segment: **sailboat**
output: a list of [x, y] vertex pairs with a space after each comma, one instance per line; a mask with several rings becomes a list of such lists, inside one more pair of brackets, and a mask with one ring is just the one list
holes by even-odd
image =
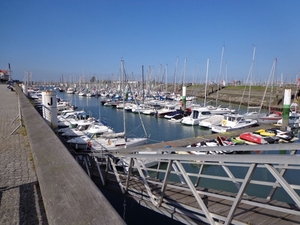
[[266, 86], [263, 98], [261, 102], [261, 109], [265, 98], [268, 87], [271, 82], [271, 90], [269, 102], [269, 113], [263, 116], [258, 116], [258, 118], [257, 119], [259, 123], [264, 123], [273, 124], [277, 122], [278, 120], [282, 119], [282, 112], [272, 110], [271, 104], [272, 100], [273, 90], [273, 86], [275, 71], [276, 70], [277, 58], [275, 58], [268, 80], [267, 86]]
[[[126, 132], [126, 119], [125, 110], [123, 106], [123, 113], [124, 131], [119, 133], [105, 133], [103, 134], [99, 137], [96, 135], [89, 136], [85, 135], [68, 140], [69, 143], [71, 143], [76, 146], [80, 149], [85, 150], [99, 151], [108, 150], [112, 150], [125, 148], [137, 146], [142, 145], [147, 143], [148, 139], [148, 135], [145, 135], [145, 137], [138, 138], [136, 137], [127, 137]], [[123, 80], [122, 85], [123, 83], [123, 95], [125, 96], [127, 91], [126, 91], [124, 87], [125, 73], [124, 62], [125, 61], [121, 60], [122, 76]], [[125, 97], [123, 97], [123, 105], [125, 102]]]
[[204, 107], [193, 107], [190, 115], [182, 119], [181, 123], [185, 125], [192, 125], [190, 126], [199, 125], [200, 121], [208, 118], [212, 115], [211, 111], [206, 106], [206, 99], [207, 85], [208, 73], [209, 63], [209, 59], [207, 59], [206, 76], [205, 95], [204, 103]]

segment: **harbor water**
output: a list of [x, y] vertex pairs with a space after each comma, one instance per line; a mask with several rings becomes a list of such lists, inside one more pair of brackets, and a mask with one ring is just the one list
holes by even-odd
[[[148, 144], [169, 141], [205, 135], [211, 133], [211, 131], [207, 129], [202, 129], [198, 126], [186, 126], [179, 123], [170, 122], [166, 119], [148, 115], [140, 114], [136, 114], [129, 112], [125, 112], [126, 130], [127, 135], [131, 137], [141, 137], [146, 135], [149, 136]], [[102, 121], [106, 122], [108, 126], [112, 127], [115, 132], [124, 132], [123, 114], [124, 115], [123, 109], [118, 109], [110, 107], [102, 106], [100, 102], [102, 98], [88, 97], [80, 96], [76, 94], [68, 94], [64, 92], [57, 92], [58, 97], [62, 98], [63, 100], [70, 101], [72, 105], [78, 106], [78, 109], [83, 109], [94, 117]]]

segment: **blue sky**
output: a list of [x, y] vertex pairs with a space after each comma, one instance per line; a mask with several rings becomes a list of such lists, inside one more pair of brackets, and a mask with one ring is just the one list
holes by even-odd
[[[10, 62], [13, 79], [23, 80], [27, 70], [32, 74], [32, 79], [36, 81], [60, 81], [63, 73], [64, 79], [68, 81], [75, 80], [83, 76], [87, 78], [94, 76], [100, 79], [117, 79], [120, 73], [121, 58], [125, 61], [126, 72], [131, 79], [141, 79], [141, 69], [143, 64], [145, 77], [149, 68], [153, 71], [152, 77], [165, 80], [166, 68], [167, 64], [168, 81], [173, 82], [176, 61], [178, 57], [178, 67], [177, 80], [181, 80], [184, 73], [184, 63], [186, 58], [185, 77], [186, 82], [205, 82], [207, 60], [209, 59], [208, 80], [216, 80], [219, 76], [230, 81], [234, 79], [246, 80], [251, 66], [254, 46], [256, 51], [253, 75], [253, 80], [262, 81], [268, 79], [275, 58], [277, 58], [276, 79], [282, 79], [286, 81], [295, 81], [300, 72], [300, 0], [147, 0], [35, 0], [10, 0], [0, 2], [1, 13], [0, 18], [1, 33], [0, 42], [0, 69], [7, 69]], [[220, 70], [221, 58], [223, 64]], [[160, 76], [158, 70], [162, 68]], [[223, 57], [221, 57], [224, 45]]]

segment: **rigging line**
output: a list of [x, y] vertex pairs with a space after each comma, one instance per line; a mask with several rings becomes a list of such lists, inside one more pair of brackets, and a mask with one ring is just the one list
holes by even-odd
[[248, 103], [247, 107], [248, 105], [247, 112], [248, 112], [250, 100], [250, 96], [252, 83], [253, 71], [255, 59], [256, 47], [254, 46], [252, 58], [252, 61], [250, 69], [248, 75], [244, 88], [241, 100], [237, 111], [239, 112], [241, 107], [242, 101], [243, 101], [246, 90], [246, 88], [249, 81], [248, 101]]
[[[146, 136], [147, 138], [148, 136], [148, 135], [145, 128], [141, 115], [139, 110], [138, 109], [138, 113], [143, 129]], [[127, 82], [126, 75], [125, 71], [124, 70], [124, 75], [125, 77], [124, 82], [126, 82], [128, 86], [128, 89], [131, 90], [131, 87], [129, 82]], [[137, 106], [137, 104], [136, 97], [135, 99], [134, 97], [134, 101]], [[125, 102], [123, 106], [124, 108], [125, 106]]]
[[[263, 106], [264, 101], [267, 91], [269, 84], [271, 83], [272, 77], [274, 77], [276, 66], [277, 62], [277, 58], [275, 58], [270, 72], [267, 82], [263, 97], [261, 103], [259, 111], [260, 114], [261, 109]], [[269, 109], [269, 114], [270, 112], [270, 107]]]
[[218, 92], [217, 90], [216, 104], [216, 108], [218, 105], [218, 100], [220, 87], [220, 83], [222, 71], [223, 59], [225, 46], [223, 46], [222, 51], [220, 63], [219, 72], [217, 80], [217, 86]]
[[130, 134], [137, 130], [139, 130], [137, 129], [143, 125], [139, 124], [136, 128], [129, 132], [128, 134]]

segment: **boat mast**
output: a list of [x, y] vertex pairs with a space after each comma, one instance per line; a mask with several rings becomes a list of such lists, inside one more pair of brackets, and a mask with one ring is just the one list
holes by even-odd
[[166, 81], [165, 86], [166, 89], [165, 90], [166, 94], [168, 91], [168, 82], [167, 84], [168, 80], [167, 82], [168, 72], [168, 64], [166, 64], [165, 71], [165, 77]]
[[254, 47], [252, 61], [250, 69], [248, 75], [245, 85], [241, 100], [238, 108], [238, 111], [240, 111], [241, 105], [244, 98], [245, 93], [248, 82], [249, 82], [249, 87], [247, 109], [247, 113], [249, 109], [250, 100], [250, 96], [252, 83], [252, 79], [253, 73], [254, 64], [256, 48], [254, 45]]
[[271, 101], [273, 96], [274, 86], [274, 82], [276, 70], [277, 62], [277, 58], [275, 58], [273, 67], [273, 71], [271, 79], [271, 89], [269, 101], [269, 113], [271, 110]]
[[207, 96], [207, 90], [208, 76], [209, 61], [209, 57], [207, 60], [206, 73], [205, 89], [204, 106], [205, 107], [206, 106]]
[[187, 61], [185, 57], [184, 64], [183, 73], [182, 82], [182, 86], [185, 86], [186, 72], [186, 63]]
[[[273, 78], [275, 73], [277, 61], [277, 58], [275, 58], [271, 69], [270, 74], [268, 78], [266, 86], [263, 97], [261, 102], [259, 114], [261, 110], [262, 109], [264, 100], [266, 95], [267, 90], [270, 83], [273, 82]], [[270, 107], [271, 101], [273, 88], [273, 84], [272, 83], [271, 90], [269, 104], [269, 112], [270, 114], [271, 105]]]
[[[218, 90], [220, 87], [220, 79], [221, 81], [220, 77], [221, 79], [222, 65], [224, 52], [225, 46], [223, 45], [221, 56], [220, 65], [218, 77], [217, 81], [218, 83]], [[217, 91], [216, 102], [216, 106], [218, 106], [218, 99], [219, 91]]]
[[174, 85], [173, 85], [174, 87], [173, 91], [175, 95], [176, 91], [176, 82], [178, 67], [178, 58], [177, 56], [176, 64], [175, 64], [174, 79]]
[[145, 90], [144, 85], [144, 67], [142, 64], [142, 102], [144, 105], [144, 99], [145, 97], [144, 88]]
[[126, 128], [125, 113], [125, 95], [124, 97], [125, 93], [124, 83], [125, 77], [124, 60], [121, 60], [121, 68], [122, 74], [121, 72], [122, 76], [122, 82], [123, 98], [123, 119], [124, 133], [125, 141], [126, 139]]
[[248, 106], [249, 108], [250, 101], [251, 89], [253, 82], [253, 71], [255, 56], [256, 51], [256, 47], [254, 45], [253, 55], [251, 68], [250, 75], [251, 76], [250, 79], [249, 89], [248, 98]]

